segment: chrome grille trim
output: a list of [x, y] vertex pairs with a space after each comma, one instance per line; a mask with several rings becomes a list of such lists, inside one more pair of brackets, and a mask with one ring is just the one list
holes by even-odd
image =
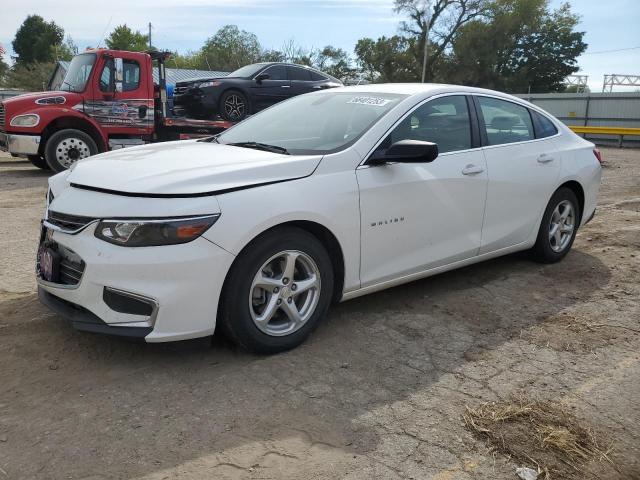
[[64, 214], [50, 210], [48, 210], [46, 219], [44, 220], [44, 224], [47, 228], [69, 234], [77, 234], [91, 224], [98, 221], [99, 219], [91, 217]]
[[0, 102], [0, 130], [5, 131], [5, 108], [4, 103]]

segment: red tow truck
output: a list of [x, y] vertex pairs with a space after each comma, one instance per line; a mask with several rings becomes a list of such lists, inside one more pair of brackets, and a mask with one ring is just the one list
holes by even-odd
[[[38, 168], [62, 171], [81, 158], [110, 150], [153, 142], [201, 137], [215, 134], [231, 126], [231, 122], [220, 120], [200, 120], [174, 116], [168, 104], [165, 69], [168, 53], [152, 51], [145, 53], [103, 49], [94, 49], [75, 56], [72, 60], [60, 90], [20, 95], [0, 102], [0, 149], [17, 156], [26, 157]], [[153, 67], [158, 68], [158, 83], [154, 84]]]

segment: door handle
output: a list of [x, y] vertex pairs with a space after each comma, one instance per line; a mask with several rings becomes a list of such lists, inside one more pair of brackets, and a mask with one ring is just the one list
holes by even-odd
[[281, 88], [290, 88], [290, 86], [288, 85], [282, 85]]
[[472, 175], [482, 173], [484, 170], [484, 168], [480, 166], [472, 165], [474, 164], [469, 164], [462, 170], [462, 174], [465, 175]]
[[554, 161], [554, 158], [546, 154], [542, 154], [537, 158], [537, 162], [542, 164], [547, 163]]

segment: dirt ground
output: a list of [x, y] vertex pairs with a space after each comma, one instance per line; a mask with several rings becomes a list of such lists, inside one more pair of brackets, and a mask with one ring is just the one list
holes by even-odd
[[537, 400], [558, 402], [609, 447], [611, 463], [589, 463], [583, 478], [640, 479], [640, 150], [604, 149], [606, 164], [597, 217], [579, 232], [572, 252], [559, 265], [540, 265], [516, 254], [340, 304], [306, 344], [291, 352], [269, 357], [252, 356], [237, 350], [222, 338], [215, 338], [213, 348], [204, 340], [150, 346], [76, 331], [37, 302], [33, 270], [39, 220], [43, 209], [47, 174], [18, 159], [0, 158], [0, 479], [320, 479], [516, 479], [515, 467], [532, 465], [507, 459], [465, 428], [465, 410], [522, 393]]

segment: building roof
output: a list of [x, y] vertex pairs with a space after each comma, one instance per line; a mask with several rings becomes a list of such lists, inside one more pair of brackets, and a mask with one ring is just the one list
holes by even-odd
[[[213, 71], [189, 69], [183, 69], [169, 68], [165, 68], [167, 84], [172, 84], [174, 85], [179, 81], [202, 78], [218, 78], [227, 76], [229, 72]], [[66, 72], [68, 70], [70, 62], [66, 61], [58, 61], [58, 66]], [[154, 82], [158, 82], [158, 73], [156, 68], [153, 68], [153, 74]]]

